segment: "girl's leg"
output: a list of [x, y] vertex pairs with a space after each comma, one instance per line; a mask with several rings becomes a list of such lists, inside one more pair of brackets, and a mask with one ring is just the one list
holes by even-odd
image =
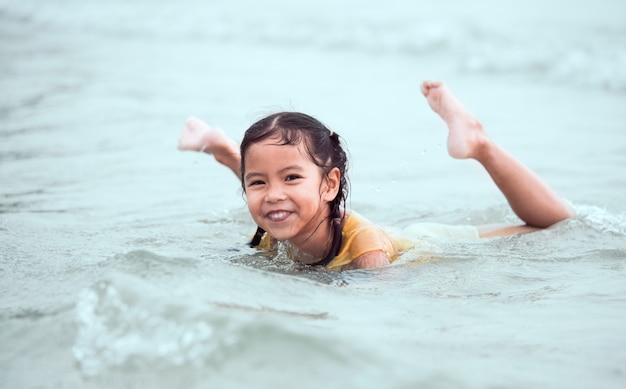
[[235, 141], [228, 138], [221, 129], [211, 127], [199, 119], [193, 117], [186, 120], [184, 128], [179, 138], [178, 149], [182, 151], [186, 150], [202, 152], [213, 155], [218, 162], [227, 167], [241, 180], [240, 164], [241, 160], [239, 146]]
[[545, 228], [565, 219], [574, 217], [573, 211], [543, 180], [490, 139], [479, 121], [463, 106], [443, 83], [426, 81], [422, 85], [422, 91], [432, 109], [444, 120], [449, 129], [448, 142], [448, 152], [452, 157], [461, 159], [473, 158], [483, 165], [497, 186], [505, 196], [516, 215], [528, 225], [521, 227], [515, 227], [511, 230], [503, 229], [501, 233], [506, 234], [533, 230], [529, 227]]

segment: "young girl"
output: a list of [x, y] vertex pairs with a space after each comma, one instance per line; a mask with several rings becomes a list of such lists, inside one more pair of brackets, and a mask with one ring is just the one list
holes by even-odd
[[425, 235], [464, 238], [494, 237], [534, 231], [574, 216], [572, 211], [540, 178], [492, 141], [479, 123], [442, 82], [425, 81], [421, 89], [430, 106], [445, 122], [449, 130], [447, 146], [450, 155], [457, 159], [473, 158], [483, 165], [518, 217], [527, 224], [518, 226], [447, 226], [435, 224], [419, 224], [408, 227], [403, 234], [416, 237], [410, 240], [391, 235], [356, 213], [345, 208], [347, 193], [347, 158], [338, 135], [310, 116], [293, 112], [276, 113], [257, 122], [248, 129], [239, 147], [220, 130], [212, 127], [195, 118], [188, 119], [179, 141], [179, 150], [192, 150], [212, 154], [217, 161], [231, 169], [241, 180], [250, 214], [259, 227], [251, 245], [268, 250], [277, 241], [284, 242], [292, 259], [308, 265], [322, 265], [330, 269], [352, 269], [384, 266], [396, 259], [400, 253], [411, 248], [420, 237]]

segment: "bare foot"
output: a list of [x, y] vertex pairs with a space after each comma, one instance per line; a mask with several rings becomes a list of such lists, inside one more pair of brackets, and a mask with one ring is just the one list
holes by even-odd
[[240, 178], [240, 158], [239, 145], [234, 141], [228, 138], [224, 132], [218, 128], [212, 127], [203, 121], [193, 117], [191, 117], [186, 120], [185, 126], [180, 136], [178, 144], [178, 149], [182, 151], [188, 150], [208, 153], [213, 155], [216, 160], [229, 168]]
[[471, 113], [453, 94], [442, 82], [434, 81], [424, 81], [421, 87], [421, 90], [433, 111], [437, 113], [446, 123], [449, 130], [447, 144], [448, 152], [452, 157], [460, 159], [470, 158], [474, 158], [478, 159], [484, 145], [488, 142], [488, 137], [481, 124]]
[[227, 137], [221, 129], [212, 127], [203, 121], [194, 117], [191, 117], [186, 120], [185, 126], [179, 138], [178, 149], [182, 151], [186, 150], [204, 152], [211, 154], [219, 153], [222, 151], [231, 151], [232, 143]]

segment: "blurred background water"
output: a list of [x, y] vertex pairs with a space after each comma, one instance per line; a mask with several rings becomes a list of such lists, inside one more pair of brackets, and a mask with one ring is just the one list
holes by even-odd
[[[622, 387], [626, 384], [626, 210], [624, 206], [626, 147], [626, 4], [619, 1], [405, 1], [199, 1], [155, 1], [1, 0], [0, 13], [0, 386], [10, 388], [350, 387], [431, 388]], [[225, 129], [236, 140], [255, 119], [279, 109], [300, 110], [318, 117], [346, 139], [351, 155], [351, 207], [379, 224], [401, 226], [416, 221], [473, 224], [517, 221], [483, 171], [474, 162], [453, 160], [446, 155], [444, 124], [431, 112], [418, 91], [422, 79], [444, 79], [498, 141], [552, 184], [575, 208], [579, 217], [538, 233], [476, 242], [431, 241], [427, 250], [409, 253], [385, 269], [331, 273], [298, 267], [280, 256], [271, 259], [243, 245], [253, 229], [236, 178], [208, 157], [176, 151], [177, 138], [186, 117], [194, 114]]]

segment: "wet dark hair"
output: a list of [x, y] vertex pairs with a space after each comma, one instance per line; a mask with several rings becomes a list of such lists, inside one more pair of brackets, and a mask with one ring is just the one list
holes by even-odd
[[[246, 154], [250, 146], [271, 137], [278, 137], [281, 145], [298, 145], [302, 143], [310, 160], [322, 170], [324, 178], [334, 168], [338, 168], [340, 173], [339, 189], [335, 198], [329, 202], [332, 237], [331, 249], [327, 256], [314, 265], [327, 265], [339, 252], [342, 240], [342, 234], [341, 221], [342, 217], [341, 210], [345, 205], [348, 194], [349, 186], [347, 175], [347, 155], [344, 149], [339, 135], [329, 129], [318, 120], [308, 115], [297, 112], [279, 112], [266, 117], [253, 124], [245, 133], [240, 146], [242, 185], [245, 193], [245, 170]], [[250, 244], [253, 247], [259, 244], [264, 231], [259, 227]]]
[[240, 146], [242, 183], [245, 192], [245, 182], [244, 184], [246, 153], [250, 146], [271, 137], [278, 136], [282, 145], [297, 145], [302, 143], [311, 161], [321, 168], [325, 176], [334, 168], [338, 168], [341, 175], [338, 194], [329, 204], [331, 218], [339, 218], [341, 214], [341, 207], [345, 205], [348, 192], [347, 165], [347, 155], [343, 147], [342, 142], [338, 134], [333, 132], [318, 120], [306, 114], [295, 112], [279, 112], [266, 117], [253, 124], [245, 133]]

